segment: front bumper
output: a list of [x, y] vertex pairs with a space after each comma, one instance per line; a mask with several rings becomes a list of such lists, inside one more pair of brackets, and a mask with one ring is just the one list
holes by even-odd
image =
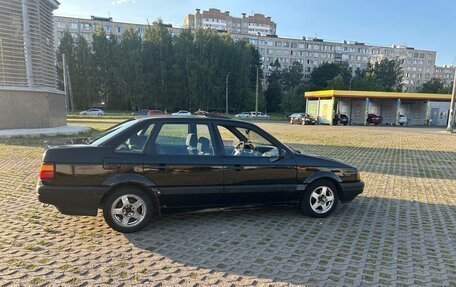
[[54, 205], [62, 214], [73, 215], [89, 215], [93, 216], [97, 215], [99, 204], [104, 195], [109, 189], [108, 187], [90, 186], [49, 186], [38, 183], [37, 187], [38, 199], [42, 203]]
[[343, 203], [352, 201], [355, 197], [363, 192], [364, 188], [364, 182], [362, 181], [357, 181], [355, 182], [344, 182], [340, 183], [341, 191], [341, 202], [344, 202]]

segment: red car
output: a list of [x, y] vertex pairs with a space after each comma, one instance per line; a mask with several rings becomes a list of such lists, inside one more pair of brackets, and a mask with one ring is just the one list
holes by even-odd
[[368, 117], [366, 121], [368, 125], [372, 123], [372, 124], [377, 125], [381, 123], [382, 119], [382, 117], [375, 114], [368, 114]]
[[168, 115], [167, 113], [160, 110], [149, 110], [147, 114], [147, 116], [159, 116]]

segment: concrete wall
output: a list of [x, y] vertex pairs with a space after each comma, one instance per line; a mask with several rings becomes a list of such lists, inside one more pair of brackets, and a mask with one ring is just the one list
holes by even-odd
[[65, 98], [63, 93], [57, 90], [19, 89], [0, 88], [0, 129], [36, 128], [45, 128], [63, 126], [67, 125], [66, 118]]
[[392, 125], [396, 123], [396, 119], [397, 113], [396, 114], [397, 105], [397, 101], [395, 100], [381, 100], [382, 105], [381, 109], [382, 111], [381, 115], [383, 119], [382, 124], [385, 124]]

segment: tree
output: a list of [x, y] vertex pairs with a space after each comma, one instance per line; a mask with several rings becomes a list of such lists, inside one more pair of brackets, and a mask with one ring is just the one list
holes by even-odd
[[278, 60], [277, 60], [272, 64], [270, 66], [271, 71], [267, 78], [267, 88], [265, 92], [266, 106], [268, 112], [272, 112], [279, 111], [282, 97], [282, 75], [280, 70], [281, 66]]
[[282, 70], [281, 74], [283, 91], [284, 93], [281, 102], [281, 107], [282, 111], [302, 111], [304, 108], [304, 93], [303, 70], [303, 66], [298, 62], [294, 62], [287, 68]]
[[401, 92], [403, 87], [402, 80], [403, 76], [403, 72], [400, 61], [393, 60], [389, 60], [385, 58], [380, 61], [381, 62], [376, 62], [373, 68], [373, 72], [376, 77], [378, 85], [382, 88], [382, 91], [394, 91]]
[[403, 73], [400, 62], [395, 60], [382, 59], [381, 62], [377, 62], [373, 65], [368, 62], [367, 68], [363, 70], [359, 69], [359, 68], [355, 70], [355, 75], [353, 78], [351, 88], [356, 90], [377, 91], [396, 91], [401, 92], [403, 86], [402, 81]]
[[346, 62], [339, 63], [324, 63], [315, 68], [311, 73], [309, 81], [309, 88], [312, 90], [335, 89], [348, 89], [351, 81], [352, 70]]
[[445, 87], [444, 82], [441, 80], [437, 78], [432, 78], [432, 79], [424, 83], [422, 87], [419, 92], [422, 93], [430, 93], [447, 94], [451, 94], [452, 89], [452, 85], [450, 86]]

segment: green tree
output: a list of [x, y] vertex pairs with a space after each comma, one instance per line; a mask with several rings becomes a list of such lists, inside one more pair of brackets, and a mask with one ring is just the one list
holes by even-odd
[[335, 89], [348, 89], [349, 87], [352, 75], [352, 70], [346, 62], [342, 62], [340, 63], [324, 63], [313, 69], [310, 76], [309, 83], [309, 88], [312, 90]]
[[372, 71], [375, 75], [377, 80], [378, 85], [381, 87], [383, 91], [398, 91], [398, 92], [402, 91], [403, 86], [402, 81], [403, 76], [403, 72], [400, 61], [393, 60], [389, 60], [385, 58], [380, 61], [381, 62], [376, 62], [374, 66]]
[[421, 93], [430, 93], [447, 94], [451, 94], [452, 90], [452, 86], [449, 86], [445, 87], [444, 82], [441, 80], [437, 78], [432, 78], [432, 79], [424, 83], [421, 89], [420, 90]]
[[294, 62], [287, 68], [282, 70], [281, 73], [283, 92], [284, 93], [281, 102], [281, 107], [282, 111], [300, 111], [304, 110], [304, 93], [305, 89], [303, 79], [303, 66], [298, 62]]
[[267, 78], [267, 88], [265, 92], [266, 106], [268, 112], [274, 112], [280, 110], [280, 106], [282, 99], [282, 79], [281, 66], [278, 60], [277, 60], [272, 64], [270, 66], [271, 71]]
[[174, 58], [173, 44], [172, 37], [167, 28], [160, 19], [147, 27], [146, 26], [144, 38], [143, 56], [142, 60], [144, 65], [145, 89], [148, 96], [148, 104], [153, 107], [166, 110], [170, 108], [168, 100], [172, 97], [171, 92], [171, 87], [173, 84], [173, 72], [172, 70]]

